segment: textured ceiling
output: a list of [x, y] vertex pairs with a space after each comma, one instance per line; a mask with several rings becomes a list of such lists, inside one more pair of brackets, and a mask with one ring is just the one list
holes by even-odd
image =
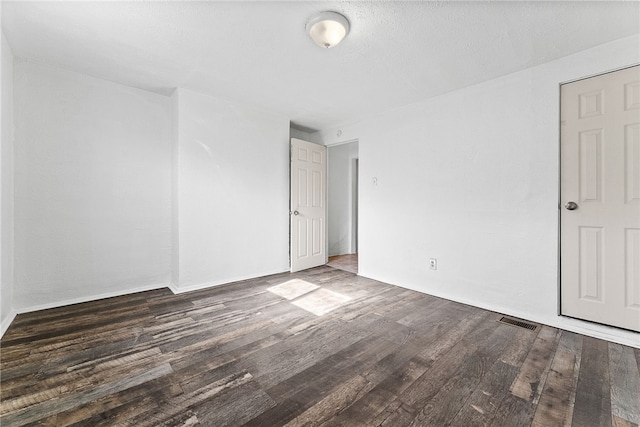
[[[376, 113], [523, 69], [613, 40], [640, 33], [639, 2], [392, 2], [364, 1], [342, 2], [133, 2], [18, 2], [2, 1], [2, 26], [15, 56], [38, 61], [128, 85], [167, 94], [178, 86], [271, 110], [287, 117], [298, 125], [315, 129], [352, 122]], [[342, 44], [328, 51], [317, 47], [304, 32], [305, 24], [313, 12], [332, 9], [342, 13], [351, 21], [351, 32]]]

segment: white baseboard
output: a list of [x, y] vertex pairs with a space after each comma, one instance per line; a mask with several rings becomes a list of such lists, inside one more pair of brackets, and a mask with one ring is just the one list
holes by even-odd
[[551, 326], [587, 336], [604, 340], [640, 349], [640, 333], [624, 330], [617, 328], [562, 316], [558, 316]]
[[86, 296], [67, 300], [57, 301], [50, 303], [33, 306], [19, 308], [15, 311], [19, 314], [54, 308], [81, 303], [99, 300], [102, 299], [114, 297], [163, 288], [170, 287], [168, 284], [158, 284], [154, 285], [149, 285], [128, 289], [94, 295]]
[[629, 331], [581, 320], [558, 315], [547, 317], [536, 314], [530, 313], [519, 312], [509, 307], [504, 307], [444, 293], [429, 293], [411, 286], [402, 285], [369, 276], [365, 274], [358, 274], [364, 277], [385, 283], [392, 283], [396, 286], [429, 295], [472, 306], [521, 319], [554, 327], [576, 333], [636, 348], [640, 348], [640, 333]]
[[202, 283], [198, 284], [180, 286], [173, 283], [168, 287], [176, 294], [179, 294], [208, 288], [223, 285], [230, 284], [236, 282], [258, 278], [271, 275], [276, 274], [284, 273], [290, 271], [287, 269], [285, 270], [279, 270], [253, 274], [252, 275], [225, 279], [219, 281]]
[[94, 295], [87, 296], [37, 305], [14, 309], [0, 325], [0, 338], [2, 337], [13, 321], [17, 314], [25, 313], [54, 308], [119, 296], [164, 288], [169, 288], [175, 295], [183, 293], [236, 282], [246, 280], [287, 272], [289, 270], [277, 270], [245, 276], [198, 284], [185, 286], [180, 287], [174, 283], [150, 285]]
[[[450, 295], [430, 293], [430, 295], [465, 304], [491, 311], [535, 322], [592, 337], [640, 349], [640, 334], [576, 319], [559, 316], [548, 318], [529, 313], [518, 312], [511, 309]], [[287, 272], [289, 270], [277, 270], [254, 275], [240, 277], [180, 287], [174, 283], [143, 286], [135, 288], [66, 300], [45, 304], [15, 309], [0, 323], [0, 338], [2, 337], [18, 314], [59, 307], [86, 302], [168, 287], [175, 295], [179, 294], [271, 275]], [[371, 277], [365, 274], [359, 274], [363, 277], [387, 283], [391, 282]], [[396, 285], [397, 286], [427, 294], [422, 290], [416, 289], [408, 286]]]
[[0, 323], [0, 339], [3, 336], [15, 318], [17, 314], [17, 312], [16, 311], [12, 309], [8, 316], [2, 321]]

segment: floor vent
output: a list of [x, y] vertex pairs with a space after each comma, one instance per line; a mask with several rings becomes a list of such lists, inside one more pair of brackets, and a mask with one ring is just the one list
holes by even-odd
[[506, 317], [503, 316], [499, 321], [500, 322], [515, 326], [533, 331], [537, 329], [537, 325], [535, 324], [526, 322], [512, 318]]

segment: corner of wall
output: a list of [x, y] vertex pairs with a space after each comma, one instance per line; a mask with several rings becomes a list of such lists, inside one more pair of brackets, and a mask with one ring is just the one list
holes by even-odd
[[112, 291], [64, 300], [30, 306], [19, 307], [15, 310], [15, 314], [20, 314], [44, 310], [78, 304], [105, 299], [123, 296], [143, 292], [151, 291], [166, 288], [168, 288], [173, 291], [172, 284], [170, 283], [161, 283], [157, 284], [154, 284], [128, 288], [123, 290]]
[[309, 132], [298, 129], [294, 127], [290, 126], [290, 130], [289, 134], [290, 138], [295, 138], [314, 143], [321, 145], [324, 145], [322, 141], [320, 132], [317, 131], [313, 132]]
[[176, 88], [171, 96], [172, 112], [172, 131], [171, 164], [171, 204], [172, 208], [171, 212], [172, 218], [171, 227], [171, 283], [170, 288], [175, 294], [179, 283], [180, 274], [179, 269], [179, 180], [179, 138], [180, 134], [179, 117], [179, 108], [180, 88]]
[[14, 320], [17, 314], [13, 308], [8, 315], [3, 318], [0, 322], [0, 338], [2, 338]]
[[181, 293], [181, 292], [177, 283], [172, 281], [167, 287], [169, 288], [174, 295]]
[[317, 138], [322, 144], [327, 146], [336, 145], [352, 142], [360, 139], [363, 128], [362, 127], [362, 122], [356, 122], [358, 123], [347, 124], [340, 126], [336, 126], [322, 129], [317, 132]]
[[0, 337], [2, 337], [14, 319], [16, 314], [13, 304], [14, 296], [14, 276], [13, 272], [14, 254], [14, 166], [13, 156], [14, 134], [13, 129], [14, 125], [13, 116], [13, 62], [14, 58], [11, 49], [3, 31], [0, 31], [1, 45], [0, 49], [1, 57], [0, 77], [1, 85], [1, 110], [0, 133], [1, 137], [0, 152], [0, 234], [0, 293], [0, 312], [2, 316], [0, 320]]
[[284, 273], [289, 271], [289, 268], [283, 269], [279, 269], [269, 270], [251, 274], [226, 278], [214, 281], [208, 282], [190, 284], [176, 285], [175, 283], [171, 283], [168, 287], [175, 294], [181, 294], [215, 287], [258, 278]]

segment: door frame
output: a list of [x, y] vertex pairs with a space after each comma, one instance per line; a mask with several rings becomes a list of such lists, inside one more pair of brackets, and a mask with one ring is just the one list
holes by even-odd
[[[358, 152], [357, 165], [357, 174], [356, 181], [357, 191], [355, 197], [356, 198], [351, 201], [356, 203], [356, 211], [352, 222], [352, 226], [354, 229], [351, 234], [355, 234], [355, 242], [351, 241], [351, 247], [356, 247], [356, 253], [358, 253], [360, 248], [359, 241], [360, 208], [360, 185], [361, 181], [359, 176], [360, 172], [360, 162], [359, 137], [332, 143], [326, 145], [327, 149], [327, 183], [329, 179], [330, 162], [328, 152], [330, 148], [353, 143], [358, 143]], [[329, 196], [329, 192], [327, 187], [327, 217], [326, 238], [327, 256], [329, 244], [328, 240], [329, 220], [328, 212]], [[349, 185], [353, 185], [352, 181]]]
[[593, 321], [575, 318], [562, 313], [562, 259], [561, 255], [562, 249], [562, 232], [561, 225], [562, 203], [562, 119], [562, 99], [561, 94], [562, 86], [568, 84], [624, 70], [638, 66], [640, 63], [633, 64], [620, 67], [561, 82], [557, 85], [558, 103], [558, 126], [557, 130], [558, 134], [558, 173], [557, 177], [558, 181], [557, 191], [557, 242], [557, 315], [563, 317], [602, 325], [619, 329], [624, 329], [617, 327]]
[[357, 254], [358, 252], [358, 238], [359, 216], [359, 187], [360, 183], [359, 170], [359, 144], [358, 147], [358, 157], [352, 160], [351, 164], [352, 170], [351, 190], [352, 192], [351, 208], [352, 212], [351, 249], [352, 253]]

